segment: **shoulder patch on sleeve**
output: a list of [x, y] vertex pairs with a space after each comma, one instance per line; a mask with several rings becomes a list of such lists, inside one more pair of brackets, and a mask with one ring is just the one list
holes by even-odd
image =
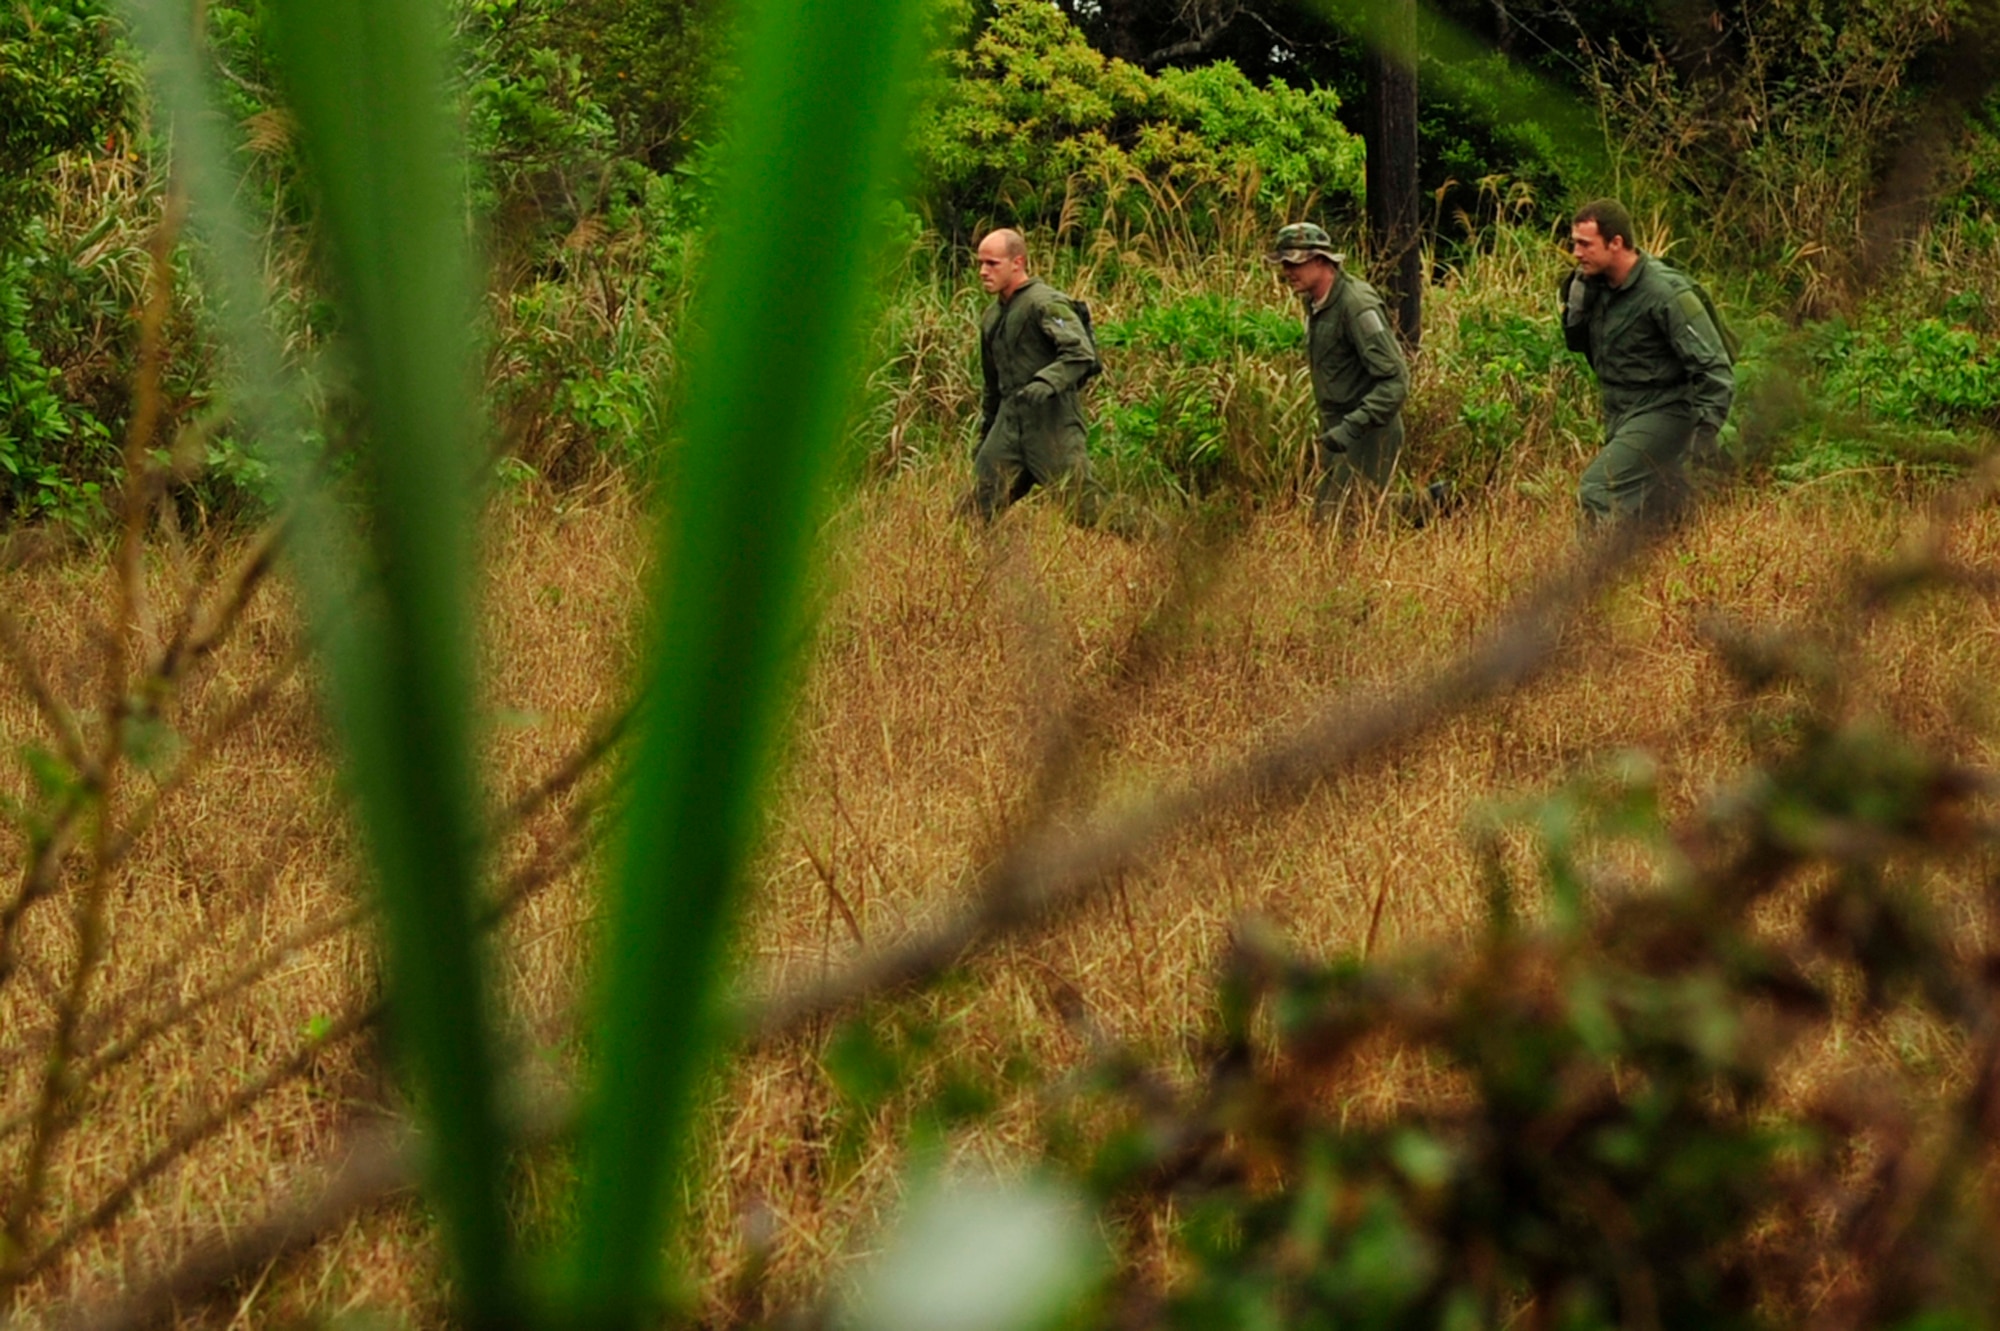
[[1357, 320], [1357, 324], [1364, 334], [1372, 336], [1382, 333], [1386, 330], [1386, 324], [1380, 313], [1372, 307], [1362, 311]]
[[1681, 291], [1676, 298], [1675, 302], [1681, 313], [1691, 320], [1701, 320], [1706, 318], [1706, 309], [1697, 293], [1690, 289]]

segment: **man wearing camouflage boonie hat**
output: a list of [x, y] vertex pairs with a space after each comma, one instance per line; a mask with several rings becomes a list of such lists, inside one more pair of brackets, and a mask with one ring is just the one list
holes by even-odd
[[1280, 229], [1268, 258], [1306, 305], [1308, 363], [1321, 425], [1315, 449], [1321, 473], [1315, 496], [1315, 519], [1331, 516], [1359, 479], [1377, 496], [1388, 488], [1405, 438], [1400, 412], [1409, 390], [1409, 369], [1378, 293], [1366, 281], [1347, 272], [1326, 231], [1314, 223], [1293, 223]]

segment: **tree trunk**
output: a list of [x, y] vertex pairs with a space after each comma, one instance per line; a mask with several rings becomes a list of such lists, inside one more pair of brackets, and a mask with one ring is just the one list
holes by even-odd
[[1418, 172], [1418, 123], [1416, 57], [1416, 0], [1379, 0], [1378, 19], [1366, 63], [1366, 199], [1373, 275], [1397, 321], [1402, 338], [1413, 348], [1420, 342], [1423, 279]]

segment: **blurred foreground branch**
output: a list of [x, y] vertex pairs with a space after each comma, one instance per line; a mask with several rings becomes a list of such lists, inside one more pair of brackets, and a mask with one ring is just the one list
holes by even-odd
[[[1454, 714], [1532, 682], [1557, 658], [1564, 629], [1652, 543], [1657, 532], [1631, 528], [1586, 549], [1572, 565], [1525, 596], [1474, 648], [1413, 685], [1378, 699], [1342, 701], [1296, 734], [1256, 752], [1223, 772], [1078, 833], [1032, 828], [983, 875], [978, 905], [938, 929], [864, 959], [828, 981], [740, 1008], [734, 1025], [744, 1043], [759, 1044], [783, 1038], [861, 999], [930, 981], [1005, 938], [1048, 923], [1093, 894], [1116, 871], [1133, 865], [1163, 836], [1229, 809], [1272, 808], [1302, 799], [1319, 781], [1406, 744]], [[149, 1326], [168, 1309], [306, 1246], [351, 1214], [415, 1183], [417, 1160], [404, 1146], [376, 1143], [353, 1150], [341, 1171], [318, 1191], [279, 1208], [247, 1235], [204, 1249], [132, 1294], [70, 1324], [95, 1331]], [[574, 1126], [575, 1107], [551, 1099], [532, 1116], [521, 1144], [530, 1145], [564, 1135]]]

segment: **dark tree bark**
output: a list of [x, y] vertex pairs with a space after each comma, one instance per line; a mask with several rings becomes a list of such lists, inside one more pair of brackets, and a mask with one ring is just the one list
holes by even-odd
[[1401, 336], [1412, 348], [1420, 342], [1423, 281], [1418, 166], [1418, 106], [1416, 66], [1416, 0], [1379, 0], [1378, 26], [1372, 34], [1368, 58], [1365, 125], [1367, 214], [1373, 275], [1398, 323]]

